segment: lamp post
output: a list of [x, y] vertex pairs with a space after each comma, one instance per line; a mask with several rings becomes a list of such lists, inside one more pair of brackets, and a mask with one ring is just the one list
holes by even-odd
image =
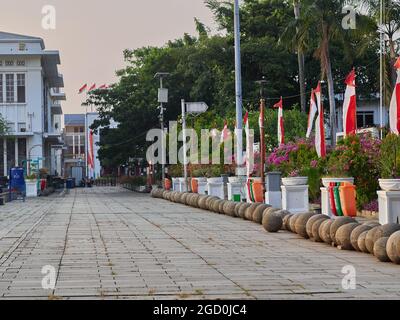
[[237, 125], [236, 135], [237, 153], [236, 157], [237, 169], [242, 166], [242, 162], [243, 134], [243, 128], [242, 121], [243, 123], [242, 110], [242, 89], [241, 66], [241, 52], [240, 29], [240, 11], [239, 0], [235, 0], [234, 5], [234, 15], [235, 55], [235, 80], [236, 102], [236, 127]]
[[265, 114], [264, 116], [265, 109], [265, 105], [264, 88], [267, 82], [265, 77], [263, 75], [262, 80], [255, 82], [260, 85], [260, 160], [261, 178], [262, 188], [263, 192], [262, 193], [264, 198], [265, 192], [265, 158], [266, 154], [265, 145], [265, 133], [264, 122]]
[[161, 141], [162, 163], [161, 162], [162, 170], [161, 168], [162, 174], [162, 184], [164, 184], [165, 178], [165, 165], [166, 161], [165, 157], [164, 132], [164, 103], [168, 103], [168, 89], [164, 88], [163, 85], [163, 79], [169, 76], [170, 74], [171, 73], [163, 72], [159, 72], [155, 74], [155, 78], [158, 78], [160, 82], [160, 87], [158, 91], [158, 101], [160, 104], [159, 108], [160, 110], [160, 118], [162, 137]]

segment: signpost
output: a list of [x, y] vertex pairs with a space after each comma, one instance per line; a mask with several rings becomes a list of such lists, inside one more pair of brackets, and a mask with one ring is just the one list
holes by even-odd
[[207, 104], [203, 102], [187, 102], [186, 103], [184, 99], [181, 100], [182, 116], [182, 123], [183, 145], [183, 153], [184, 177], [186, 185], [188, 185], [187, 177], [187, 156], [186, 135], [186, 115], [187, 113], [192, 114], [200, 114], [206, 112], [209, 108]]

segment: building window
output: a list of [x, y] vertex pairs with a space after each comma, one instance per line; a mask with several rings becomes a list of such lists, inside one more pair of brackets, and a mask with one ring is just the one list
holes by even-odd
[[22, 123], [18, 123], [18, 132], [26, 132], [26, 123], [24, 123], [20, 122]]
[[370, 111], [366, 112], [357, 112], [357, 127], [360, 128], [365, 128], [372, 127], [375, 125], [374, 122], [374, 112]]
[[17, 74], [17, 102], [20, 103], [24, 103], [26, 102], [26, 98], [25, 81], [25, 74]]
[[14, 101], [14, 74], [6, 74], [6, 102], [11, 103], [15, 102]]
[[26, 44], [24, 43], [19, 43], [19, 51], [25, 51], [26, 49]]
[[25, 61], [23, 60], [18, 60], [17, 62], [17, 66], [25, 66]]
[[14, 61], [12, 60], [9, 60], [5, 61], [5, 66], [14, 66]]

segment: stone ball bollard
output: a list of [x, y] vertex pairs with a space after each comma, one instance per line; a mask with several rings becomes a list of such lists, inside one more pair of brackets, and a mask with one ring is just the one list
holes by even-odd
[[250, 205], [245, 211], [244, 217], [246, 221], [247, 220], [252, 221], [253, 214], [256, 209], [261, 205], [263, 204], [261, 203], [254, 203]]
[[239, 207], [238, 213], [239, 217], [243, 219], [245, 218], [245, 215], [246, 209], [250, 207], [252, 205], [249, 203], [243, 203], [243, 205]]
[[345, 216], [343, 217], [339, 217], [333, 220], [333, 222], [330, 228], [330, 237], [333, 245], [336, 246], [337, 244], [336, 240], [336, 236], [335, 236], [338, 229], [342, 226], [346, 224], [351, 223], [357, 222], [356, 220], [350, 217]]
[[323, 215], [327, 218], [323, 218], [319, 219], [312, 224], [312, 236], [311, 240], [312, 240], [315, 242], [324, 242], [322, 238], [320, 236], [320, 232], [319, 234], [320, 227], [325, 221], [330, 220], [329, 216], [327, 216]]
[[306, 224], [306, 231], [308, 238], [313, 239], [314, 239], [312, 228], [313, 228], [314, 223], [318, 221], [319, 220], [325, 220], [329, 218], [328, 216], [321, 214], [316, 214], [309, 219]]
[[388, 255], [386, 247], [387, 247], [387, 243], [389, 239], [389, 237], [381, 237], [376, 241], [375, 241], [373, 253], [374, 255], [379, 261], [384, 262], [390, 262], [390, 259]]
[[352, 222], [354, 223], [350, 223], [343, 225], [337, 229], [335, 237], [335, 240], [338, 247], [338, 249], [343, 250], [354, 250], [354, 249], [351, 243], [351, 234], [353, 230], [359, 226], [360, 226], [360, 224], [356, 222]]
[[330, 236], [330, 228], [334, 220], [330, 219], [329, 220], [325, 220], [320, 226], [319, 231], [319, 236], [323, 241], [324, 242], [331, 245], [332, 244], [332, 240]]
[[286, 215], [283, 219], [283, 229], [285, 230], [290, 231], [290, 220], [293, 216], [293, 214], [289, 213], [291, 214]]
[[278, 232], [282, 227], [283, 221], [280, 215], [277, 215], [276, 212], [270, 212], [263, 216], [262, 224], [265, 230], [272, 233]]
[[400, 264], [400, 231], [397, 231], [390, 236], [387, 242], [386, 250], [389, 258], [392, 262], [396, 264]]
[[237, 204], [236, 202], [230, 201], [226, 201], [223, 207], [223, 210], [224, 214], [233, 217], [235, 217], [235, 208]]
[[364, 231], [368, 231], [373, 228], [372, 226], [364, 224], [357, 226], [351, 233], [350, 240], [354, 250], [361, 252], [361, 250], [358, 245], [358, 239], [362, 232], [363, 233]]
[[357, 242], [358, 248], [359, 248], [361, 252], [368, 253], [370, 253], [369, 252], [366, 246], [366, 239], [367, 235], [370, 230], [368, 231], [363, 231], [359, 236]]
[[367, 253], [369, 253], [373, 254], [373, 249], [375, 241], [375, 235], [378, 231], [381, 226], [377, 226], [368, 231], [365, 241], [365, 245], [367, 249]]
[[305, 213], [299, 214], [297, 220], [296, 218], [295, 227], [295, 232], [302, 237], [306, 239], [310, 238], [309, 237], [306, 230], [306, 226], [309, 219], [316, 215], [316, 213], [314, 212], [307, 212], [309, 213]]
[[266, 204], [261, 204], [253, 211], [252, 220], [253, 221], [256, 223], [261, 224], [262, 222], [263, 213], [266, 209], [271, 207], [270, 205]]

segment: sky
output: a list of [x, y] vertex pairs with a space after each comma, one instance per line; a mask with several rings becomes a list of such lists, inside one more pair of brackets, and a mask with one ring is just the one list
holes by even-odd
[[[181, 37], [185, 33], [196, 35], [194, 20], [195, 16], [212, 29], [215, 27], [211, 12], [204, 4], [204, 0], [114, 0], [110, 1], [102, 0], [14, 0], [12, 1], [2, 1], [0, 13], [0, 31], [40, 37], [44, 39], [47, 50], [59, 50], [61, 58], [59, 72], [64, 75], [65, 89], [67, 101], [63, 102], [63, 110], [65, 114], [85, 112], [81, 104], [85, 100], [85, 95], [78, 95], [78, 90], [85, 82], [90, 86], [95, 83], [99, 86], [103, 84], [109, 84], [116, 81], [115, 71], [124, 67], [123, 54], [123, 49], [133, 49], [145, 46], [160, 46], [171, 40]], [[42, 12], [43, 7], [49, 5], [55, 7], [55, 29], [44, 29], [41, 22], [45, 16]]]

